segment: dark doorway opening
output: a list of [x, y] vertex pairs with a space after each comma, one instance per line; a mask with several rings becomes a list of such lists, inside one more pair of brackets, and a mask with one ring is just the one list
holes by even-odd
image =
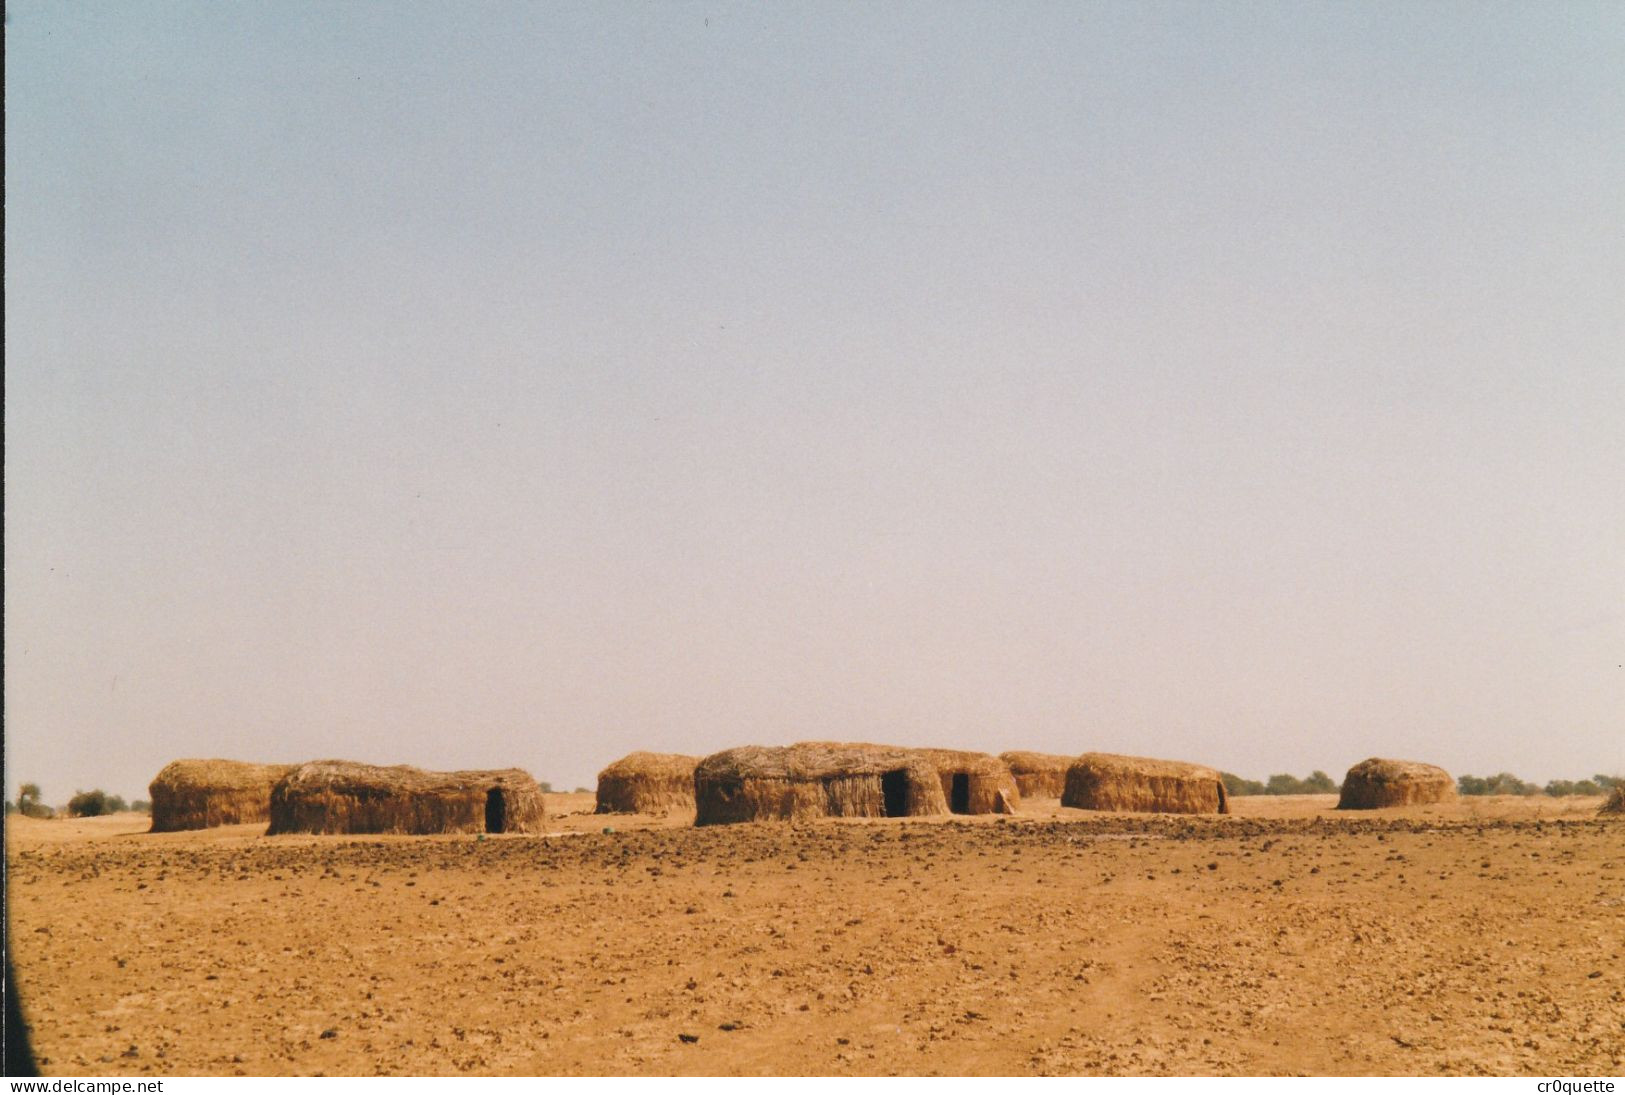
[[894, 770], [883, 773], [881, 781], [882, 785], [884, 816], [891, 817], [907, 816], [908, 806], [907, 774], [905, 770]]
[[485, 808], [485, 832], [490, 833], [501, 833], [505, 832], [506, 814], [506, 805], [503, 791], [499, 788], [491, 788], [487, 794]]
[[949, 807], [951, 812], [955, 814], [970, 814], [970, 794], [968, 773], [955, 773], [952, 777]]

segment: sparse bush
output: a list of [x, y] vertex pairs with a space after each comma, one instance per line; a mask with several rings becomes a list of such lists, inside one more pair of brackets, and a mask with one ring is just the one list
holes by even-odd
[[1335, 793], [1340, 787], [1324, 772], [1316, 769], [1307, 779], [1300, 779], [1285, 773], [1271, 775], [1264, 787], [1264, 793], [1275, 795], [1301, 795]]
[[129, 804], [120, 796], [116, 795], [112, 795], [107, 798], [108, 813], [114, 813], [125, 812], [129, 810]]
[[1484, 778], [1467, 775], [1460, 776], [1457, 781], [1458, 793], [1465, 796], [1482, 795], [1520, 795], [1527, 796], [1541, 793], [1541, 788], [1534, 784], [1525, 782], [1511, 773], [1503, 772], [1490, 777]]
[[70, 800], [67, 807], [68, 816], [79, 817], [93, 817], [100, 816], [113, 812], [109, 797], [103, 790], [97, 789], [88, 792], [78, 791]]
[[1221, 772], [1221, 780], [1228, 794], [1235, 797], [1266, 794], [1266, 790], [1263, 784], [1257, 781], [1244, 779], [1232, 773]]
[[1575, 795], [1583, 795], [1587, 796], [1600, 795], [1604, 793], [1604, 788], [1592, 780], [1571, 781], [1567, 780], [1552, 780], [1545, 787], [1545, 794], [1554, 797], [1563, 797]]
[[544, 781], [539, 781], [538, 786], [539, 790], [544, 793], [552, 793], [553, 788], [550, 782]]
[[591, 793], [589, 789], [585, 787], [578, 786], [574, 789], [574, 793]]
[[132, 812], [147, 814], [151, 814], [151, 803], [146, 800], [136, 799], [129, 804], [129, 808]]

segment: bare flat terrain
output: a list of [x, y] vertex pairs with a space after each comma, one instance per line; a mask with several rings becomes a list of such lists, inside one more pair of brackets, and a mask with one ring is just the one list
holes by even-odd
[[1625, 822], [1594, 819], [1599, 799], [1469, 799], [1449, 806], [1339, 814], [1331, 797], [1243, 798], [1225, 819], [1093, 814], [1032, 802], [1025, 817], [739, 826], [694, 830], [681, 818], [592, 817], [589, 795], [551, 795], [549, 837], [365, 838], [263, 837], [259, 826], [148, 836], [145, 817], [7, 822], [11, 947], [35, 1045], [47, 1074], [1480, 1074], [1615, 1074], [1625, 1065]]

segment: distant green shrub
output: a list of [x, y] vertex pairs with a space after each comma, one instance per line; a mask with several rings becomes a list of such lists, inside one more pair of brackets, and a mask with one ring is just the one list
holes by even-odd
[[97, 817], [114, 812], [111, 798], [103, 791], [99, 789], [90, 791], [79, 791], [70, 799], [66, 809], [70, 817]]
[[1221, 772], [1221, 780], [1228, 794], [1235, 797], [1266, 794], [1265, 785], [1257, 781], [1244, 779], [1232, 773]]
[[1575, 795], [1602, 795], [1605, 789], [1593, 780], [1587, 779], [1578, 781], [1560, 780], [1550, 781], [1545, 788], [1545, 794], [1554, 797], [1563, 797]]
[[1304, 793], [1315, 794], [1337, 793], [1341, 786], [1323, 771], [1315, 770], [1303, 783]]
[[1274, 795], [1302, 795], [1336, 793], [1340, 786], [1324, 772], [1316, 769], [1307, 779], [1301, 779], [1285, 773], [1271, 775], [1264, 786], [1263, 793]]
[[1541, 793], [1541, 788], [1534, 784], [1526, 782], [1510, 773], [1503, 772], [1493, 776], [1481, 778], [1470, 775], [1459, 776], [1457, 781], [1458, 793], [1466, 796], [1489, 795], [1518, 795], [1527, 796]]

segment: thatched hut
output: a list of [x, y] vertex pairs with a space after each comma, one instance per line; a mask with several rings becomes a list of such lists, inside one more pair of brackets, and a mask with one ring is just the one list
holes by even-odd
[[1600, 807], [1598, 811], [1599, 816], [1625, 816], [1625, 784], [1616, 784], [1608, 797]]
[[871, 817], [938, 816], [951, 813], [1012, 813], [1019, 802], [1019, 791], [1005, 766], [990, 754], [863, 744], [814, 742], [781, 747], [740, 747], [704, 758], [695, 770], [696, 825], [763, 820], [800, 820], [824, 817]]
[[1025, 751], [1010, 751], [1000, 754], [1000, 759], [1008, 766], [1022, 796], [1028, 798], [1059, 798], [1064, 793], [1067, 771], [1076, 757]]
[[1372, 809], [1385, 807], [1426, 804], [1453, 800], [1456, 796], [1455, 782], [1443, 768], [1423, 763], [1375, 758], [1371, 758], [1350, 767], [1342, 785], [1338, 809]]
[[981, 752], [935, 749], [915, 750], [924, 755], [937, 770], [949, 812], [955, 814], [1012, 814], [1017, 811], [1021, 797], [1017, 782], [1006, 764], [997, 757]]
[[1101, 753], [1086, 753], [1074, 759], [1068, 768], [1061, 806], [1104, 811], [1199, 814], [1206, 813], [1229, 814], [1228, 799], [1219, 771], [1195, 764]]
[[695, 809], [694, 772], [701, 758], [685, 755], [633, 752], [608, 766], [597, 777], [596, 814], [629, 813], [656, 814], [679, 810], [691, 812]]
[[269, 765], [217, 759], [182, 759], [167, 764], [148, 786], [151, 808], [151, 833], [204, 829], [224, 825], [264, 822], [268, 819], [273, 785], [295, 767], [290, 765]]
[[541, 790], [531, 776], [520, 770], [430, 772], [406, 766], [383, 767], [340, 761], [319, 761], [298, 766], [281, 779], [271, 791], [269, 835], [289, 833], [356, 834], [529, 833], [542, 831], [543, 805]]
[[836, 743], [802, 743], [783, 747], [740, 747], [705, 757], [695, 769], [696, 825], [719, 824], [759, 820], [799, 820], [824, 817], [886, 817], [938, 815], [948, 813], [948, 804], [936, 767], [918, 751], [895, 747]]

